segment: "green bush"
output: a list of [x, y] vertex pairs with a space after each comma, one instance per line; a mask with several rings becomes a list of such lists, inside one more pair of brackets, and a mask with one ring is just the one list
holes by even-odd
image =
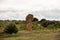
[[55, 25], [53, 24], [49, 25], [46, 27], [49, 29], [54, 29], [55, 27]]
[[38, 29], [37, 26], [32, 26], [32, 30], [37, 30]]
[[26, 30], [26, 24], [21, 24], [20, 29], [21, 30]]
[[9, 26], [8, 24], [4, 30], [4, 32], [10, 34], [19, 32], [18, 31], [18, 30], [15, 24], [9, 24]]
[[40, 29], [40, 26], [38, 26], [38, 22], [33, 22], [32, 25], [32, 30], [36, 30]]
[[20, 29], [21, 30], [25, 30], [27, 28], [25, 26], [21, 26]]

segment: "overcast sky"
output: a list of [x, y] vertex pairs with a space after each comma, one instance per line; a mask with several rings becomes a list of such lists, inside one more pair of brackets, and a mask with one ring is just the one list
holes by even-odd
[[7, 19], [11, 20], [15, 20], [13, 19], [19, 20], [17, 19], [24, 20], [26, 16], [26, 15], [31, 14], [33, 14], [35, 18], [36, 17], [39, 19], [45, 18], [48, 19], [52, 19], [57, 20], [55, 19], [60, 20], [60, 0], [0, 0], [0, 20], [4, 20], [2, 19], [7, 20]]

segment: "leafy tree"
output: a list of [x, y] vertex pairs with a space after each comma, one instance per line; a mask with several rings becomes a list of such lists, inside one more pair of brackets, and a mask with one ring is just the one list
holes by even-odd
[[32, 22], [38, 21], [38, 19], [37, 18], [33, 18], [33, 21]]
[[46, 19], [41, 19], [40, 22], [46, 21]]
[[48, 25], [52, 25], [53, 24], [54, 26], [55, 22], [56, 21], [51, 21], [44, 19], [43, 18], [40, 22], [43, 27], [47, 27]]
[[41, 19], [41, 21], [40, 22], [43, 27], [47, 27], [48, 24], [46, 19]]

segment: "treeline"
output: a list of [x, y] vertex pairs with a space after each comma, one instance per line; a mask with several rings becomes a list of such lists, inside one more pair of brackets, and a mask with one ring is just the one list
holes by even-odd
[[40, 23], [43, 27], [52, 28], [60, 28], [60, 21], [58, 21], [52, 20], [52, 21], [44, 19], [42, 19], [39, 21], [37, 22]]
[[[60, 28], [60, 21], [54, 21], [56, 20], [49, 21], [51, 20], [41, 19], [40, 21], [36, 18], [34, 18], [32, 22], [37, 22], [37, 24], [39, 24], [44, 27], [53, 28]], [[0, 26], [2, 26], [6, 24], [12, 23], [17, 24], [21, 24], [22, 22], [22, 24], [26, 23], [26, 20], [0, 20]]]
[[[38, 20], [37, 18], [34, 18], [32, 22], [33, 28], [34, 29], [39, 29], [41, 27], [52, 29], [55, 28], [60, 28], [60, 21], [58, 21], [52, 20], [52, 21], [45, 19]], [[26, 20], [0, 20], [0, 27], [4, 27], [2, 28], [7, 27], [5, 26], [11, 24], [11, 23], [16, 25], [17, 27], [21, 27], [19, 28], [24, 30], [26, 27]], [[40, 25], [40, 26], [39, 27], [39, 25]]]

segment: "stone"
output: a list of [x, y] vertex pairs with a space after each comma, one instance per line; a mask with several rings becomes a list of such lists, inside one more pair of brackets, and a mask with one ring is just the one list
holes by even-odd
[[27, 30], [32, 30], [32, 26], [33, 16], [34, 15], [30, 14], [29, 15], [28, 14], [26, 18], [27, 24]]
[[29, 14], [28, 16], [27, 14], [26, 21], [30, 23], [30, 21], [31, 23], [33, 19], [33, 15], [31, 14]]

